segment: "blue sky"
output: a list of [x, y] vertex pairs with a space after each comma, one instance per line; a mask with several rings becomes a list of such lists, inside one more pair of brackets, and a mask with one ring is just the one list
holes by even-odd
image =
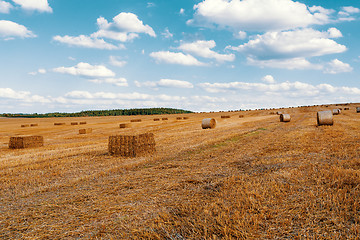
[[155, 0], [151, 1], [135, 0], [128, 1], [122, 0], [0, 0], [0, 112], [23, 113], [67, 112], [101, 109], [159, 107], [170, 107], [198, 111], [211, 111], [294, 106], [346, 102], [360, 102], [359, 69], [360, 59], [360, 23], [360, 3], [356, 0], [338, 1], [332, 0], [302, 1], [280, 0]]

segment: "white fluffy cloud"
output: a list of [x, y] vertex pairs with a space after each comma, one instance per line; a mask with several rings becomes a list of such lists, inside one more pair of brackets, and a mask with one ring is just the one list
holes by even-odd
[[296, 69], [301, 70], [310, 69], [319, 70], [323, 69], [323, 65], [321, 64], [314, 64], [310, 62], [304, 58], [300, 57], [301, 58], [280, 59], [260, 60], [255, 59], [250, 57], [247, 58], [247, 63], [250, 65], [257, 66], [262, 68], [266, 67], [292, 70]]
[[318, 7], [313, 7], [309, 8], [304, 4], [299, 2], [295, 2], [291, 0], [233, 0], [205, 0], [194, 6], [195, 12], [194, 19], [190, 20], [189, 23], [206, 24], [214, 24], [223, 27], [229, 27], [235, 30], [250, 31], [270, 31], [287, 30], [317, 24], [324, 24], [329, 22], [329, 16], [333, 11]]
[[105, 18], [101, 17], [97, 19], [97, 24], [100, 30], [91, 36], [98, 37], [102, 37], [124, 42], [129, 41], [137, 37], [138, 37], [138, 33], [142, 33], [147, 34], [152, 37], [156, 37], [154, 30], [148, 25], [144, 25], [142, 21], [136, 15], [132, 13], [122, 12], [113, 18], [113, 22], [108, 22]]
[[337, 59], [334, 59], [325, 66], [324, 73], [335, 74], [349, 72], [351, 72], [353, 69], [350, 65], [341, 61]]
[[118, 57], [114, 56], [110, 56], [109, 58], [110, 62], [110, 64], [114, 66], [121, 67], [125, 66], [127, 63], [127, 62], [123, 60], [119, 60]]
[[102, 79], [94, 79], [88, 80], [91, 82], [100, 84], [105, 83], [111, 84], [120, 87], [127, 87], [128, 85], [127, 79], [123, 78], [106, 78]]
[[36, 71], [34, 72], [29, 72], [29, 74], [34, 76], [38, 74], [45, 74], [47, 72], [46, 69], [41, 68]]
[[118, 46], [108, 43], [102, 39], [94, 38], [88, 36], [82, 35], [75, 37], [66, 35], [64, 36], [60, 36], [58, 35], [53, 37], [53, 40], [62, 43], [66, 44], [70, 46], [75, 46], [88, 48], [103, 49], [109, 50], [124, 49], [125, 47], [124, 45], [120, 44]]
[[360, 89], [353, 87], [336, 87], [329, 84], [322, 84], [314, 85], [307, 83], [297, 81], [293, 82], [285, 81], [287, 82], [273, 83], [257, 83], [239, 82], [217, 83], [202, 83], [198, 85], [206, 91], [211, 93], [228, 92], [241, 92], [245, 91], [254, 94], [253, 100], [255, 100], [255, 96], [263, 94], [270, 96], [280, 95], [283, 97], [293, 98], [310, 97], [314, 100], [314, 97], [321, 96], [326, 96], [330, 94], [335, 94], [346, 96], [347, 94], [356, 95], [360, 95]]
[[232, 49], [243, 53], [255, 59], [260, 60], [278, 59], [307, 57], [322, 56], [328, 54], [341, 53], [348, 49], [343, 45], [339, 44], [329, 38], [336, 38], [342, 36], [340, 31], [335, 28], [330, 28], [327, 32], [322, 32], [312, 29], [301, 29], [292, 31], [276, 32], [268, 32], [262, 35], [258, 35], [253, 39], [246, 43], [237, 47], [229, 47]]
[[13, 7], [9, 2], [7, 2], [0, 0], [0, 13], [9, 13], [10, 11]]
[[276, 82], [274, 78], [272, 77], [274, 76], [268, 75], [267, 75], [263, 77], [262, 80], [264, 82], [270, 84], [274, 84]]
[[200, 57], [214, 59], [219, 62], [230, 61], [230, 62], [235, 60], [235, 55], [233, 54], [220, 54], [216, 52], [211, 50], [213, 48], [216, 46], [215, 40], [205, 41], [200, 40], [195, 42], [189, 43], [182, 43], [178, 48], [178, 49], [183, 51]]
[[168, 28], [165, 28], [164, 32], [160, 34], [165, 38], [168, 39], [173, 37], [173, 35], [169, 30]]
[[24, 26], [14, 22], [5, 20], [0, 20], [0, 38], [2, 38], [6, 40], [11, 40], [15, 38], [32, 38], [37, 36], [29, 30]]
[[49, 5], [47, 0], [14, 0], [12, 1], [19, 5], [23, 8], [23, 9], [32, 11], [47, 12], [51, 13], [52, 12], [52, 8]]
[[206, 64], [199, 61], [191, 55], [189, 54], [184, 54], [180, 52], [160, 51], [158, 52], [154, 52], [150, 53], [150, 56], [156, 60], [158, 62], [162, 62], [172, 64], [176, 64], [190, 66], [206, 66]]
[[76, 65], [77, 66], [69, 67], [62, 67], [54, 68], [53, 71], [55, 72], [68, 74], [76, 76], [89, 77], [95, 78], [102, 77], [114, 77], [115, 75], [116, 74], [109, 69], [102, 65], [92, 65], [88, 63], [81, 62]]
[[135, 83], [137, 87], [147, 87], [156, 88], [161, 87], [180, 88], [192, 88], [194, 87], [193, 84], [187, 81], [178, 80], [170, 79], [162, 79], [156, 82], [152, 82], [150, 81], [141, 83], [137, 81]]

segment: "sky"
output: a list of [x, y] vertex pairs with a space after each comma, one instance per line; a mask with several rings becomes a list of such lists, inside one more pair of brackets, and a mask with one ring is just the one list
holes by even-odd
[[211, 111], [286, 107], [335, 103], [360, 102], [360, 23], [360, 2], [356, 0], [337, 1], [333, 0], [183, 0], [87, 0], [0, 0], [0, 113], [27, 113], [72, 112], [92, 110], [165, 107], [185, 109], [198, 112]]

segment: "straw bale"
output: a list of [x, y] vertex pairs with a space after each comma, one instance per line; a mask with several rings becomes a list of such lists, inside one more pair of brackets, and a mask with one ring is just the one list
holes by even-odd
[[92, 128], [89, 128], [85, 129], [79, 129], [79, 134], [85, 134], [92, 133]]
[[239, 118], [244, 118], [244, 115], [239, 115]]
[[21, 125], [22, 128], [27, 127], [29, 127], [29, 124], [25, 124]]
[[162, 120], [168, 120], [168, 118], [162, 118]]
[[139, 119], [134, 119], [130, 120], [130, 122], [141, 122], [143, 120]]
[[350, 110], [350, 108], [346, 107], [348, 108], [344, 108], [344, 110]]
[[279, 111], [275, 113], [278, 115], [281, 115], [283, 113]]
[[38, 126], [38, 124], [30, 124], [31, 128], [32, 127]]
[[360, 107], [356, 107], [356, 112], [359, 113], [360, 113]]
[[76, 122], [71, 122], [71, 125], [78, 125], [80, 123]]
[[280, 122], [290, 122], [291, 118], [290, 114], [281, 114], [280, 117]]
[[341, 112], [341, 110], [339, 109], [333, 109], [332, 111], [333, 115], [339, 115]]
[[126, 157], [134, 157], [150, 155], [156, 153], [156, 147], [155, 149], [156, 144], [154, 138], [154, 133], [144, 133], [146, 134], [132, 135], [117, 135], [109, 137], [108, 149], [110, 154], [114, 155], [118, 155]]
[[65, 125], [65, 123], [54, 123], [55, 126]]
[[185, 120], [189, 119], [189, 117], [183, 117], [184, 121]]
[[176, 120], [182, 120], [184, 118], [180, 117], [176, 117]]
[[204, 129], [208, 129], [208, 128], [212, 129], [216, 127], [216, 120], [213, 118], [205, 118], [207, 119], [203, 119], [202, 122], [202, 128]]
[[221, 116], [221, 118], [230, 118], [230, 116], [228, 115], [223, 115], [225, 116]]
[[17, 136], [15, 137], [11, 137], [9, 141], [9, 148], [12, 149], [18, 149], [34, 147], [40, 147], [44, 145], [44, 141], [43, 136]]
[[122, 123], [118, 126], [121, 128], [129, 128], [131, 125], [132, 124], [126, 123]]
[[160, 121], [160, 118], [155, 118], [152, 120], [156, 121]]
[[84, 125], [88, 123], [86, 121], [82, 121], [78, 123], [81, 125]]
[[332, 111], [321, 111], [317, 112], [317, 122], [318, 126], [323, 125], [333, 125], [333, 115]]

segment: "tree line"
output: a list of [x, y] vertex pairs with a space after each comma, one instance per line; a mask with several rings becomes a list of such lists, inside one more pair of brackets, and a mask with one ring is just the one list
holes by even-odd
[[138, 109], [125, 109], [103, 110], [89, 110], [73, 113], [62, 113], [58, 112], [41, 114], [35, 113], [30, 114], [18, 113], [6, 113], [0, 114], [1, 117], [9, 117], [14, 118], [18, 117], [25, 118], [38, 118], [61, 117], [76, 117], [99, 116], [119, 116], [142, 115], [151, 115], [170, 114], [174, 114], [193, 113], [190, 111], [180, 109], [166, 108], [140, 108]]

